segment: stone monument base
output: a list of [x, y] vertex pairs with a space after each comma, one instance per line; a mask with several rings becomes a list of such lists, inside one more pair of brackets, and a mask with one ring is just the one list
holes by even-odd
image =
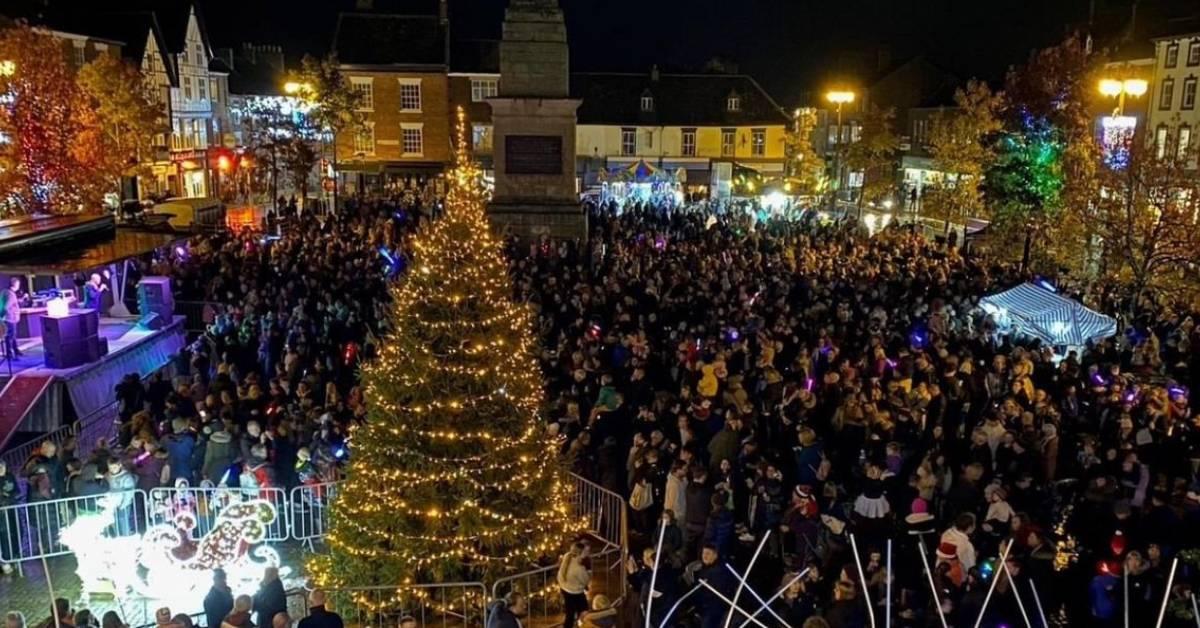
[[493, 229], [498, 233], [515, 235], [524, 242], [547, 236], [553, 239], [585, 239], [587, 235], [587, 215], [579, 204], [568, 203], [521, 201], [499, 201], [488, 205], [488, 217]]

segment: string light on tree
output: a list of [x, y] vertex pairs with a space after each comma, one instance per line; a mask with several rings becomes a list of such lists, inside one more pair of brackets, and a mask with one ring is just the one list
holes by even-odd
[[501, 241], [491, 233], [485, 213], [488, 195], [479, 166], [470, 159], [464, 113], [458, 110], [456, 165], [447, 175], [449, 187], [443, 216], [423, 229], [413, 241], [412, 270], [394, 287], [390, 329], [377, 359], [363, 368], [362, 381], [369, 408], [368, 422], [354, 429], [355, 457], [343, 486], [332, 504], [328, 552], [308, 562], [313, 584], [328, 588], [398, 583], [391, 596], [356, 598], [361, 606], [374, 610], [422, 599], [419, 592], [400, 583], [488, 579], [525, 569], [557, 549], [573, 533], [583, 529], [583, 522], [572, 517], [569, 506], [570, 488], [559, 461], [556, 443], [547, 435], [537, 414], [544, 396], [535, 354], [532, 311], [511, 301], [511, 287]]

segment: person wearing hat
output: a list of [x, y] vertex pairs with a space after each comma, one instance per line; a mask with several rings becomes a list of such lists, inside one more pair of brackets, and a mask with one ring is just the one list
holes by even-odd
[[525, 616], [528, 611], [528, 602], [526, 597], [522, 592], [512, 591], [507, 595], [492, 602], [489, 606], [485, 628], [522, 628], [521, 617]]
[[253, 599], [248, 595], [240, 595], [235, 598], [232, 611], [221, 621], [220, 628], [255, 628], [255, 624], [251, 620], [251, 610], [253, 606]]
[[965, 571], [959, 559], [959, 549], [952, 541], [941, 541], [935, 553], [936, 557], [935, 565], [939, 574], [943, 575], [957, 588], [961, 587], [965, 580]]
[[309, 615], [298, 622], [297, 628], [343, 628], [343, 620], [338, 614], [327, 609], [327, 596], [323, 590], [315, 589], [308, 595]]

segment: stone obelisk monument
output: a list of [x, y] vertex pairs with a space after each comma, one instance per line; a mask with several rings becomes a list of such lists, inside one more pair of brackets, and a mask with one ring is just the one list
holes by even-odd
[[555, 238], [573, 238], [586, 236], [587, 219], [579, 204], [575, 177], [576, 111], [581, 101], [569, 98], [569, 52], [563, 15], [556, 0], [511, 0], [506, 12], [500, 49], [500, 77], [497, 97], [490, 99], [494, 132], [495, 192], [488, 213], [493, 226], [526, 238], [548, 235]]

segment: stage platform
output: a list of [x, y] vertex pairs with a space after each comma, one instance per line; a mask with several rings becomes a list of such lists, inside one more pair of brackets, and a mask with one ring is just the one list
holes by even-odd
[[[44, 366], [44, 349], [40, 338], [21, 339], [18, 346], [23, 355], [11, 361], [12, 381], [9, 381], [9, 362], [0, 362], [0, 372], [5, 380], [0, 399], [0, 447], [20, 441], [20, 436], [48, 432], [63, 426], [67, 417], [84, 418], [112, 404], [115, 398], [114, 388], [126, 374], [133, 373], [145, 377], [167, 365], [185, 344], [184, 316], [174, 316], [171, 323], [158, 330], [145, 329], [137, 325], [137, 318], [101, 318], [98, 331], [108, 342], [108, 354], [97, 361], [73, 368], [53, 369]], [[36, 399], [18, 398], [35, 395]], [[48, 379], [48, 385], [39, 384]]]

